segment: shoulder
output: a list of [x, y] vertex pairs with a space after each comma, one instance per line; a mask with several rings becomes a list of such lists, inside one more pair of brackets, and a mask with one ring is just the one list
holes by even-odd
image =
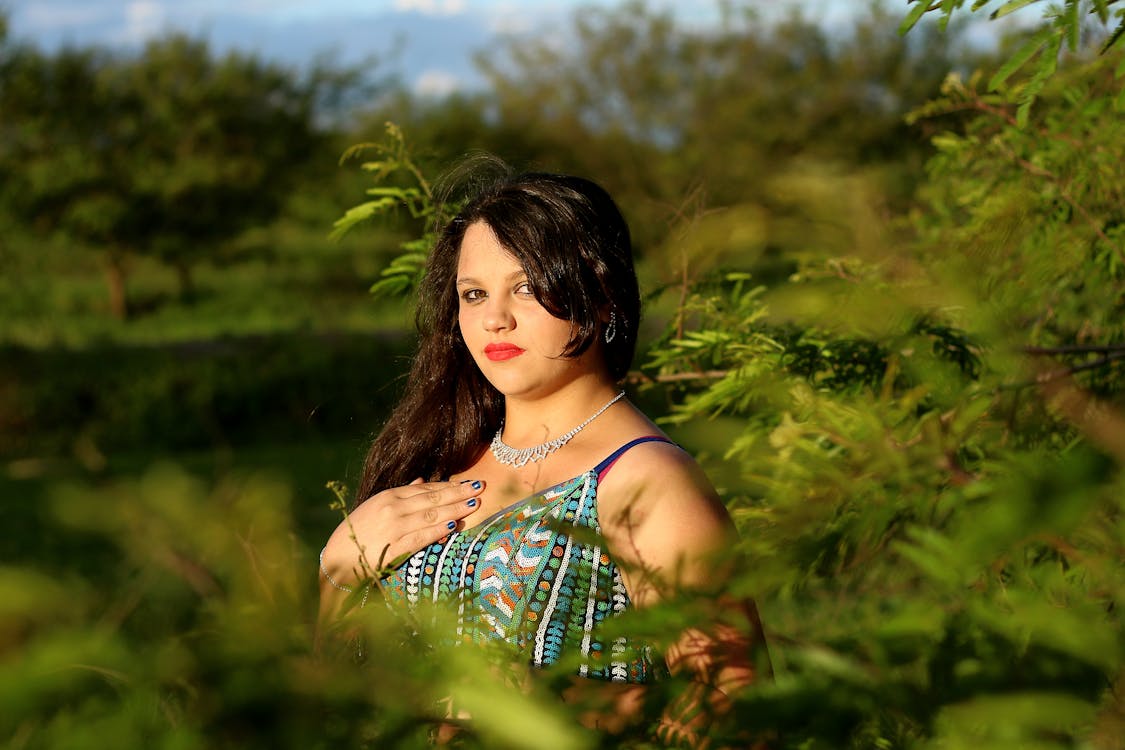
[[[607, 471], [601, 485], [612, 492], [627, 488], [654, 490], [672, 484], [681, 489], [692, 490], [704, 494], [714, 494], [714, 490], [694, 458], [677, 444], [663, 440], [651, 440], [632, 445], [621, 453], [611, 467]], [[627, 441], [626, 446], [634, 441]]]
[[728, 545], [734, 533], [731, 519], [714, 488], [697, 462], [681, 448], [673, 444], [653, 441], [637, 445], [624, 452], [601, 481], [598, 494], [599, 516], [604, 534], [618, 553], [648, 567], [677, 567], [692, 559], [699, 559]]

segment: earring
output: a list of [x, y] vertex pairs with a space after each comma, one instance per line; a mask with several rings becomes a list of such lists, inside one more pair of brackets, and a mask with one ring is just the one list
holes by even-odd
[[611, 311], [610, 319], [605, 331], [604, 339], [607, 344], [611, 343], [614, 339], [616, 335], [616, 316], [615, 311]]

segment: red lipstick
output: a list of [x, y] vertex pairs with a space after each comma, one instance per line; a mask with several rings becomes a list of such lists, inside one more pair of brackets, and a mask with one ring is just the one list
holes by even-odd
[[522, 354], [525, 350], [512, 344], [506, 343], [492, 343], [487, 345], [484, 349], [485, 356], [492, 361], [502, 361], [511, 359]]

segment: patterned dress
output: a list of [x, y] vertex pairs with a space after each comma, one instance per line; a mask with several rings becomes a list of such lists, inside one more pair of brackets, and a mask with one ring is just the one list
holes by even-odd
[[382, 582], [390, 605], [414, 609], [425, 602], [445, 603], [456, 613], [456, 643], [504, 642], [533, 667], [547, 667], [562, 660], [578, 664], [577, 674], [585, 677], [638, 684], [654, 679], [663, 666], [653, 660], [650, 647], [621, 636], [608, 641], [599, 637], [598, 625], [631, 607], [619, 568], [604, 548], [598, 517], [597, 484], [620, 455], [638, 443], [667, 440], [653, 435], [628, 442], [591, 470], [508, 506], [472, 528], [452, 533], [415, 553]]

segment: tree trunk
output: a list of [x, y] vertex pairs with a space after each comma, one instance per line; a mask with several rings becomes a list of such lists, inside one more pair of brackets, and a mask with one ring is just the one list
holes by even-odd
[[180, 302], [188, 303], [194, 300], [195, 294], [195, 289], [191, 266], [185, 262], [176, 262], [174, 265], [176, 271], [179, 289]]
[[126, 274], [124, 266], [124, 260], [117, 253], [110, 253], [107, 258], [105, 266], [105, 273], [109, 295], [110, 310], [114, 317], [121, 321], [127, 320], [129, 315], [126, 285]]

